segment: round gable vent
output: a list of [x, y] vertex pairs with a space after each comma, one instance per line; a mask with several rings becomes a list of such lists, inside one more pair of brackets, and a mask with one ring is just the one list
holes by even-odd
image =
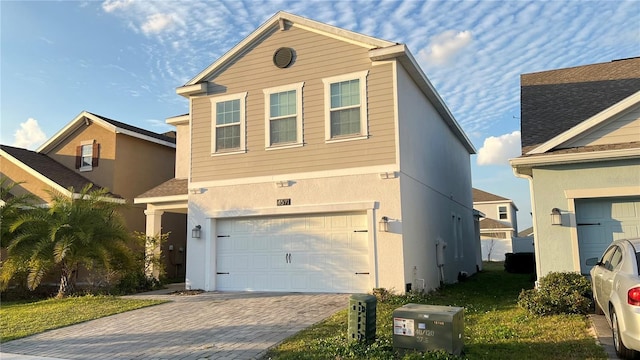
[[285, 47], [283, 47], [276, 50], [273, 56], [273, 64], [279, 68], [285, 68], [291, 65], [292, 61], [293, 61], [294, 53], [293, 49]]

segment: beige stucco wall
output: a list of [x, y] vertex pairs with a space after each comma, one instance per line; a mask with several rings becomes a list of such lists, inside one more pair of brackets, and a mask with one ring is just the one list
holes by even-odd
[[38, 197], [42, 203], [46, 203], [50, 201], [51, 197], [47, 191], [53, 190], [51, 186], [45, 183], [8, 160], [0, 156], [0, 174], [14, 183], [24, 182], [16, 186], [12, 190], [13, 195], [20, 195], [30, 193]]

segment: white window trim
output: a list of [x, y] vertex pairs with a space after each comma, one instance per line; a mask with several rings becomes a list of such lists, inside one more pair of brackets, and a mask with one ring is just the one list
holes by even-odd
[[[246, 102], [247, 92], [233, 94], [210, 98], [211, 104], [211, 125], [212, 123], [211, 132], [211, 155], [216, 156], [229, 155], [242, 153], [246, 153], [246, 138], [245, 134], [246, 124], [246, 110], [245, 106]], [[220, 102], [230, 101], [231, 100], [240, 100], [240, 148], [227, 151], [216, 151], [216, 131], [217, 127], [216, 120], [216, 104]]]
[[[81, 145], [80, 163], [81, 165], [79, 169], [78, 168], [79, 172], [87, 172], [92, 171], [93, 165], [92, 167], [94, 153], [93, 155], [93, 145], [95, 141], [96, 140], [84, 140], [86, 141], [81, 141], [80, 147]], [[86, 166], [82, 166], [82, 159], [83, 157], [82, 152], [82, 148], [84, 148], [84, 146], [90, 146], [91, 148], [91, 161], [88, 163], [91, 165]]]
[[[325, 142], [329, 143], [364, 139], [368, 139], [368, 125], [367, 96], [367, 82], [368, 70], [356, 72], [322, 79], [324, 86], [324, 99], [325, 121]], [[330, 85], [334, 83], [351, 80], [360, 79], [360, 125], [361, 133], [359, 134], [341, 136], [336, 138], [331, 138], [331, 123], [330, 119], [331, 109], [331, 98]]]
[[[508, 205], [498, 205], [497, 208], [497, 214], [498, 220], [510, 220], [510, 216], [509, 207]], [[505, 207], [506, 209], [505, 211], [506, 217], [505, 219], [501, 219], [500, 216], [501, 212], [500, 211], [500, 207]]]
[[[271, 150], [280, 149], [303, 146], [303, 125], [302, 102], [303, 97], [302, 94], [304, 82], [297, 83], [264, 89], [263, 88], [265, 108], [265, 150]], [[276, 93], [290, 91], [295, 89], [296, 93], [296, 140], [294, 143], [290, 143], [275, 145], [271, 145], [270, 132], [270, 124], [271, 120], [270, 115], [270, 95]]]

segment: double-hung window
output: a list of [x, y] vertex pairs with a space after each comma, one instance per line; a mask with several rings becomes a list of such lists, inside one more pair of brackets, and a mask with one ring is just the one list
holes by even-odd
[[500, 206], [498, 207], [499, 219], [502, 220], [506, 220], [508, 219], [508, 215], [507, 206]]
[[245, 101], [247, 93], [244, 93], [211, 98], [213, 117], [213, 123], [212, 146], [211, 150], [212, 154], [225, 154], [241, 152], [245, 152]]
[[99, 145], [93, 139], [88, 141], [82, 141], [80, 146], [77, 146], [76, 151], [76, 169], [82, 172], [91, 171], [93, 168], [98, 166], [98, 159]]
[[368, 71], [354, 73], [323, 79], [325, 94], [325, 140], [330, 141], [348, 140], [364, 138], [368, 137], [366, 80]]
[[295, 146], [299, 146], [303, 145], [302, 126], [302, 90], [304, 83], [300, 83], [271, 88], [263, 90], [265, 98], [265, 149], [271, 149]]

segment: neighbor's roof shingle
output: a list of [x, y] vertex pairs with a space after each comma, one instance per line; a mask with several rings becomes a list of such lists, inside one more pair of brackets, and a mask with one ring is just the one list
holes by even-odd
[[119, 128], [125, 129], [134, 132], [157, 139], [165, 141], [171, 143], [175, 144], [176, 140], [175, 137], [165, 136], [167, 135], [155, 133], [141, 128], [108, 118], [94, 113], [89, 113]]
[[[95, 189], [101, 189], [102, 188], [81, 175], [59, 163], [46, 155], [25, 149], [4, 145], [0, 145], [1, 149], [35, 171], [44, 176], [65, 189], [73, 187], [76, 192], [81, 190], [85, 186], [92, 183]], [[112, 197], [121, 198], [121, 196], [109, 193]]]
[[485, 218], [481, 220], [480, 220], [479, 224], [481, 230], [485, 230], [512, 229], [512, 227], [511, 226], [497, 220], [489, 218]]
[[509, 201], [511, 200], [491, 193], [485, 192], [485, 191], [474, 188], [472, 188], [473, 203], [474, 202], [499, 201]]
[[183, 195], [188, 195], [188, 179], [179, 179], [173, 178], [151, 189], [136, 197], [137, 198], [150, 198], [170, 196]]
[[640, 57], [602, 63], [521, 75], [521, 141], [523, 154], [568, 130], [594, 115], [608, 108], [640, 90]]

